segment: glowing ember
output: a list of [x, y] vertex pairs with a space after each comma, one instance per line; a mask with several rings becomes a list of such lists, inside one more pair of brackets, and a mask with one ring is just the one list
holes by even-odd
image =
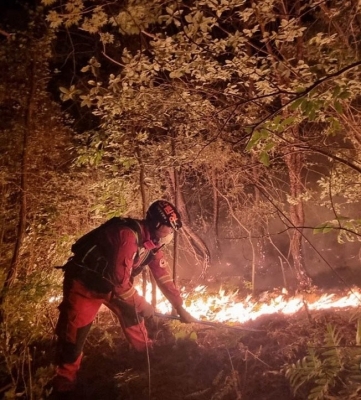
[[[345, 296], [339, 297], [335, 294], [323, 294], [319, 295], [313, 294], [298, 295], [290, 298], [284, 293], [272, 298], [270, 294], [258, 300], [249, 295], [246, 299], [240, 300], [237, 292], [231, 293], [230, 294], [221, 289], [218, 293], [208, 294], [206, 286], [199, 286], [189, 293], [183, 287], [182, 292], [185, 308], [196, 318], [200, 320], [206, 320], [214, 322], [243, 323], [256, 319], [261, 316], [279, 313], [287, 315], [296, 313], [303, 308], [310, 310], [323, 310], [335, 308], [344, 308], [357, 307], [361, 305], [361, 293], [359, 289], [351, 289]], [[171, 307], [169, 303], [161, 294], [157, 288], [157, 311], [166, 314], [171, 312]], [[145, 296], [147, 301], [151, 302], [151, 289], [149, 287]], [[142, 293], [140, 288], [138, 293]]]

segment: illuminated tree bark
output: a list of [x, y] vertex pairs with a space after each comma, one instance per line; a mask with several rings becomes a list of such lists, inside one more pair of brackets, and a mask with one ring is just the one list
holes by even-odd
[[219, 238], [219, 213], [220, 205], [219, 194], [218, 175], [218, 171], [216, 168], [212, 168], [211, 171], [212, 195], [213, 193], [212, 199], [213, 201], [212, 226], [214, 234], [215, 252], [216, 255], [219, 260], [222, 258], [222, 253], [221, 244]]
[[[200, 263], [202, 264], [200, 276], [201, 278], [205, 278], [208, 269], [210, 265], [210, 252], [205, 243], [193, 230], [190, 223], [185, 200], [183, 194], [179, 189], [177, 197], [178, 209], [182, 217], [182, 229], [184, 232], [187, 240], [189, 240], [194, 250], [194, 255], [196, 260], [201, 257]], [[176, 185], [174, 171], [170, 171], [170, 177], [173, 189], [175, 191]]]
[[[22, 146], [21, 164], [20, 183], [20, 195], [18, 221], [15, 244], [11, 261], [1, 293], [0, 298], [0, 308], [4, 301], [7, 291], [10, 289], [16, 278], [21, 248], [24, 239], [26, 226], [27, 214], [27, 200], [28, 184], [27, 179], [29, 159], [28, 148], [29, 139], [32, 134], [33, 124], [34, 101], [36, 82], [35, 84], [36, 68], [36, 62], [31, 60], [28, 68], [29, 72], [28, 76], [30, 85], [27, 97], [24, 124]], [[4, 319], [2, 313], [0, 316], [1, 320]]]
[[[301, 174], [304, 166], [304, 161], [302, 153], [288, 149], [289, 153], [284, 156], [285, 162], [288, 168], [290, 187], [290, 193], [289, 218], [292, 225], [291, 227], [290, 242], [290, 251], [293, 261], [293, 266], [297, 280], [298, 280], [300, 287], [305, 288], [309, 287], [311, 285], [311, 281], [306, 273], [303, 260], [303, 252], [302, 247], [303, 237], [302, 233], [305, 220], [304, 213], [304, 208], [302, 199], [303, 187]], [[297, 135], [295, 131], [293, 135]]]

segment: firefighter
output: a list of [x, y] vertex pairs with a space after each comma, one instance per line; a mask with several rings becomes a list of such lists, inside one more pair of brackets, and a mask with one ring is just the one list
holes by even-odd
[[147, 264], [158, 286], [177, 312], [182, 322], [189, 323], [196, 321], [182, 306], [182, 298], [169, 273], [167, 262], [161, 248], [172, 241], [174, 232], [180, 229], [182, 224], [179, 212], [172, 204], [164, 200], [158, 200], [151, 204], [144, 220], [115, 217], [82, 237], [72, 246], [73, 255], [64, 266], [63, 299], [59, 307], [60, 314], [56, 328], [57, 341], [56, 362], [56, 374], [53, 381], [54, 393], [70, 393], [75, 389], [77, 372], [80, 367], [84, 343], [93, 321], [101, 305], [104, 304], [117, 315], [120, 324], [129, 343], [139, 352], [147, 351], [152, 345], [144, 323], [144, 318], [152, 317], [154, 313], [153, 307], [136, 290], [133, 285], [133, 280]]

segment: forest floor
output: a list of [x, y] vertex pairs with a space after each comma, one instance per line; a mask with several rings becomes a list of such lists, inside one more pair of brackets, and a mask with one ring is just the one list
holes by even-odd
[[304, 357], [310, 345], [322, 348], [328, 325], [335, 327], [344, 346], [355, 344], [356, 326], [355, 309], [309, 312], [306, 308], [291, 316], [287, 316], [279, 314], [264, 316], [241, 326], [251, 331], [223, 328], [218, 328], [197, 324], [188, 325], [160, 318], [154, 318], [148, 325], [148, 330], [155, 343], [154, 348], [148, 355], [135, 353], [129, 346], [112, 316], [106, 312], [100, 315], [89, 336], [84, 351], [84, 358], [79, 374], [79, 380], [75, 398], [81, 400], [245, 400], [306, 400], [310, 386], [300, 390], [294, 395], [289, 381], [285, 376], [283, 368]]

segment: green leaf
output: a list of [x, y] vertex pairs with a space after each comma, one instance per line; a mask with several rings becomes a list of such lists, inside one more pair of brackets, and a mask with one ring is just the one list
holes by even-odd
[[310, 108], [310, 111], [308, 115], [308, 117], [310, 121], [314, 121], [316, 116], [316, 111], [313, 107], [311, 110]]
[[67, 88], [63, 87], [59, 87], [59, 89], [62, 93], [67, 94], [69, 93], [69, 90]]
[[263, 151], [260, 156], [260, 162], [267, 167], [270, 165], [269, 156], [267, 152]]
[[346, 221], [350, 220], [350, 218], [345, 216], [340, 216], [342, 215], [336, 217], [337, 222], [338, 221]]
[[311, 105], [309, 100], [304, 99], [302, 103], [300, 105], [302, 112], [305, 112], [303, 113], [308, 114], [310, 110]]
[[343, 91], [343, 92], [339, 94], [338, 98], [342, 99], [346, 99], [350, 97], [351, 95], [351, 93], [347, 91]]
[[295, 120], [295, 117], [293, 116], [289, 116], [291, 117], [288, 117], [281, 122], [280, 126], [284, 128], [285, 127], [291, 125], [292, 125]]
[[313, 231], [314, 234], [323, 233], [327, 233], [333, 230], [334, 229], [334, 225], [327, 222], [326, 222], [314, 228]]
[[282, 116], [278, 115], [274, 118], [273, 123], [277, 125], [280, 124], [281, 117]]
[[255, 131], [252, 136], [246, 147], [246, 151], [248, 151], [255, 147], [261, 138], [261, 132], [259, 131]]
[[322, 352], [322, 356], [326, 357], [330, 356], [334, 356], [336, 352], [334, 348], [329, 349], [331, 350], [327, 350]]
[[334, 90], [333, 91], [333, 97], [337, 98], [341, 91], [341, 87], [340, 86], [336, 86]]
[[185, 20], [189, 23], [192, 23], [193, 21], [193, 16], [190, 14], [189, 14], [185, 16]]
[[187, 335], [185, 331], [178, 331], [180, 332], [176, 332], [174, 335], [176, 339], [182, 339], [186, 338]]
[[339, 114], [342, 114], [343, 113], [343, 109], [342, 105], [339, 101], [335, 100], [334, 102], [334, 106], [336, 110]]
[[301, 107], [302, 103], [306, 101], [303, 97], [296, 99], [295, 101], [291, 103], [290, 108], [292, 110], [296, 110], [300, 105]]
[[269, 133], [266, 129], [262, 129], [259, 131], [255, 131], [252, 136], [246, 147], [246, 151], [248, 151], [257, 145], [261, 139], [267, 139], [269, 135]]
[[275, 147], [275, 143], [271, 141], [267, 143], [264, 148], [265, 151], [268, 151]]
[[198, 339], [197, 332], [193, 331], [192, 331], [189, 337], [189, 339], [194, 340], [194, 341]]

